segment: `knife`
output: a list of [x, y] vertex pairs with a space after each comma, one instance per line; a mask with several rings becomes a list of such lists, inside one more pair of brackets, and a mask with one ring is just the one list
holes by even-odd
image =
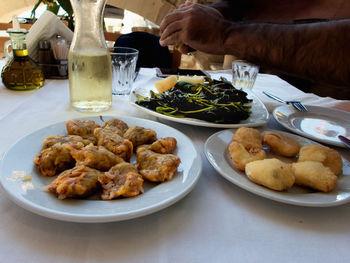
[[344, 136], [340, 135], [338, 136], [339, 140], [341, 140], [349, 149], [350, 147], [350, 139], [349, 139]]

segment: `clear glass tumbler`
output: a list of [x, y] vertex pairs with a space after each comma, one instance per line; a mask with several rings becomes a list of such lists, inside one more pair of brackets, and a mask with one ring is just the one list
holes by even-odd
[[234, 87], [239, 89], [242, 88], [247, 88], [252, 89], [259, 71], [259, 66], [258, 66], [247, 61], [241, 60], [234, 60], [232, 64], [232, 83]]
[[123, 47], [115, 47], [111, 53], [112, 67], [112, 74], [113, 78], [112, 83], [112, 95], [129, 95], [131, 91], [135, 76], [135, 72], [139, 51], [133, 48]]

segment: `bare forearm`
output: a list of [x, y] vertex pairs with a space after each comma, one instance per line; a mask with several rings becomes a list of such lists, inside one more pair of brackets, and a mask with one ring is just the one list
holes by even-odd
[[340, 20], [331, 22], [310, 24], [290, 25], [255, 23], [233, 23], [226, 31], [226, 35], [224, 43], [224, 53], [234, 55], [240, 58], [248, 60], [277, 73], [287, 73], [295, 76], [335, 85], [343, 85], [350, 86], [350, 48], [348, 47], [350, 43], [350, 24], [350, 20]]

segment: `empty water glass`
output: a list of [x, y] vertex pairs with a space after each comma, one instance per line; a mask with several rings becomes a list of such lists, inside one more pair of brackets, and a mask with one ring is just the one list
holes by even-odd
[[236, 88], [247, 88], [252, 89], [259, 71], [259, 66], [243, 60], [234, 60], [232, 64], [232, 71], [233, 75], [232, 80], [233, 86]]
[[139, 52], [136, 49], [124, 47], [114, 47], [111, 53], [112, 67], [112, 95], [129, 95], [131, 91], [135, 76], [135, 71]]

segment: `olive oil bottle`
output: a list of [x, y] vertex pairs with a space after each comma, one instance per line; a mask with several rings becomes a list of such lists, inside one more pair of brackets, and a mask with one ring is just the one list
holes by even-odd
[[39, 66], [28, 56], [28, 51], [26, 45], [25, 37], [28, 31], [20, 28], [17, 18], [13, 18], [13, 28], [6, 31], [9, 33], [11, 39], [12, 53], [14, 55], [9, 55], [8, 51], [8, 47], [5, 47], [5, 51], [10, 58], [7, 62], [3, 68], [1, 73], [2, 81], [6, 88], [14, 90], [30, 90], [37, 89], [43, 86], [44, 81], [44, 77], [43, 72]]

